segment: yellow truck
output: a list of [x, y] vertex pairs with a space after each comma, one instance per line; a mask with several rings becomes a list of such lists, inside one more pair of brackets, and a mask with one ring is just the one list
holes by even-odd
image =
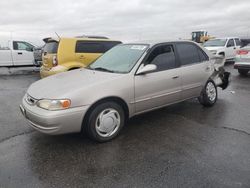
[[202, 30], [200, 31], [194, 31], [191, 33], [192, 37], [192, 41], [199, 43], [203, 43], [209, 40], [215, 38], [211, 36], [209, 36], [207, 31]]

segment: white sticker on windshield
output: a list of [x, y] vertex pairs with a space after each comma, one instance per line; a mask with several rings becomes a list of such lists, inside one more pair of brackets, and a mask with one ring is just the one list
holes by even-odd
[[146, 46], [140, 45], [133, 45], [131, 48], [131, 49], [136, 50], [143, 50], [147, 47]]

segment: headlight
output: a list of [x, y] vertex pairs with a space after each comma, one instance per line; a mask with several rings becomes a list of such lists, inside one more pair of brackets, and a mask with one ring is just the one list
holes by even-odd
[[44, 109], [49, 110], [61, 110], [69, 108], [71, 104], [71, 101], [69, 99], [57, 100], [42, 99], [37, 102], [37, 106]]

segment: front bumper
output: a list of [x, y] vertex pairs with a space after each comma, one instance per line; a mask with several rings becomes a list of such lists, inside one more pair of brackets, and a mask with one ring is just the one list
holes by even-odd
[[40, 72], [40, 77], [43, 78], [59, 73], [67, 71], [67, 68], [63, 66], [58, 65], [58, 66], [50, 68], [49, 68], [42, 66], [41, 65]]
[[22, 113], [27, 120], [30, 126], [37, 130], [38, 131], [47, 134], [54, 135], [79, 132], [81, 131], [83, 118], [88, 108], [88, 106], [77, 107], [64, 110], [53, 111], [45, 110], [40, 108], [35, 105], [31, 105], [26, 102], [25, 97], [24, 98], [21, 105], [20, 104], [20, 109]]

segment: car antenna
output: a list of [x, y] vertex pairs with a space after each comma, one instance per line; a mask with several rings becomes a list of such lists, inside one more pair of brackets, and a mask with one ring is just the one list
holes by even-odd
[[55, 33], [59, 39], [60, 41], [61, 38], [56, 31]]

